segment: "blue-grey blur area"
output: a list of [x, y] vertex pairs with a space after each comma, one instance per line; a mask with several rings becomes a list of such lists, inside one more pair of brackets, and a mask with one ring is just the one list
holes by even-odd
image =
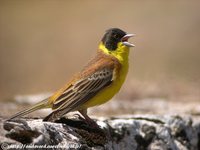
[[[159, 0], [151, 1], [146, 0], [142, 1], [137, 0], [121, 1], [109, 0], [111, 1], [94, 1], [90, 0], [80, 1], [27, 1], [23, 0], [15, 1], [6, 1], [0, 0], [0, 99], [2, 110], [8, 111], [7, 103], [13, 104], [17, 95], [30, 95], [53, 92], [63, 86], [70, 77], [81, 69], [91, 57], [95, 55], [98, 45], [106, 29], [113, 27], [121, 28], [127, 32], [136, 34], [136, 36], [129, 41], [137, 46], [131, 49], [130, 58], [130, 65], [128, 77], [122, 89], [113, 101], [98, 108], [96, 110], [111, 106], [117, 108], [125, 113], [133, 113], [137, 110], [140, 112], [141, 107], [146, 104], [148, 108], [146, 112], [151, 112], [150, 107], [156, 109], [158, 105], [153, 103], [158, 101], [163, 112], [172, 107], [174, 103], [176, 108], [185, 103], [193, 105], [189, 108], [186, 108], [188, 112], [196, 110], [196, 113], [200, 112], [200, 108], [195, 108], [200, 100], [200, 13], [200, 1], [194, 0], [183, 0], [163, 1]], [[113, 110], [110, 114], [114, 114]], [[126, 103], [129, 105], [122, 105]]]

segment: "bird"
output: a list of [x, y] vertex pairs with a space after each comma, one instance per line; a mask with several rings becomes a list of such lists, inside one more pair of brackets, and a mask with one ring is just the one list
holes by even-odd
[[124, 82], [126, 78], [128, 72], [129, 64], [129, 54], [130, 48], [136, 46], [127, 41], [128, 39], [136, 35], [134, 34], [128, 34], [121, 29], [117, 28], [111, 28], [106, 30], [103, 37], [100, 42], [96, 53], [94, 57], [87, 64], [81, 71], [76, 74], [61, 88], [49, 97], [24, 110], [17, 113], [8, 119], [9, 120], [26, 115], [32, 112], [40, 109], [51, 108], [52, 112], [42, 120], [45, 121], [54, 122], [59, 119], [66, 114], [73, 111], [77, 111], [81, 114], [80, 118], [84, 120], [89, 124], [93, 125], [95, 121], [88, 116], [87, 112], [88, 108], [100, 105], [106, 102], [111, 99], [114, 95], [118, 93]]

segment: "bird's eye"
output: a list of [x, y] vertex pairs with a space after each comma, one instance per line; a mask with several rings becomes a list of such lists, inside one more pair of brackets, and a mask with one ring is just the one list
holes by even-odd
[[112, 36], [116, 39], [118, 39], [120, 37], [116, 34], [115, 34]]

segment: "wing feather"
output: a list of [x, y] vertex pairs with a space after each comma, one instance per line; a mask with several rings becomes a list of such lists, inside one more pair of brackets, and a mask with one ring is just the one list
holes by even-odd
[[106, 86], [107, 86], [112, 82], [113, 74], [113, 69], [111, 68], [102, 68], [94, 73], [85, 77], [82, 79], [77, 81], [68, 88], [55, 100], [53, 104], [53, 108], [55, 111], [58, 110], [62, 110], [66, 109], [66, 112], [68, 109], [68, 112], [75, 109], [79, 106], [84, 103], [92, 97], [96, 95], [100, 90]]

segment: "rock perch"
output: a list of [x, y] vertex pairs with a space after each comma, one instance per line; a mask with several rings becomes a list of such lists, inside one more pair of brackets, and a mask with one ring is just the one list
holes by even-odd
[[15, 149], [19, 148], [30, 149], [37, 149], [41, 148], [46, 149], [78, 149], [99, 150], [103, 149], [110, 150], [200, 150], [200, 122], [196, 121], [194, 122], [191, 117], [169, 116], [143, 115], [133, 115], [129, 116], [123, 116], [114, 118], [96, 119], [100, 129], [92, 128], [83, 122], [75, 118], [71, 119], [62, 118], [55, 123], [47, 122], [43, 122], [42, 119], [20, 119], [4, 122], [5, 120], [1, 118], [0, 123], [1, 132], [0, 133], [0, 144], [2, 149]]

